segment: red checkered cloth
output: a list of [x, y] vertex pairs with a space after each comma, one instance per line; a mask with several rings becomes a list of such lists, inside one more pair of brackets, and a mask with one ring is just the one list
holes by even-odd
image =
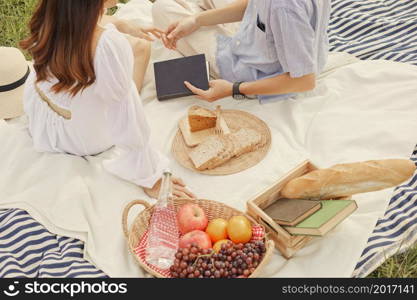
[[263, 227], [259, 225], [253, 225], [252, 228], [252, 235], [251, 242], [260, 241], [262, 241], [265, 237], [265, 231], [264, 227]]
[[[142, 262], [141, 263], [145, 264], [154, 271], [167, 278], [171, 278], [170, 270], [168, 269], [161, 269], [154, 266], [146, 262], [146, 250], [148, 235], [148, 229], [143, 235], [139, 242], [138, 246], [134, 249], [138, 259]], [[263, 240], [265, 236], [265, 230], [262, 226], [258, 225], [253, 225], [252, 230], [252, 237], [251, 242]]]
[[142, 262], [141, 263], [146, 265], [154, 271], [160, 274], [165, 277], [171, 278], [170, 270], [168, 269], [161, 269], [154, 266], [146, 262], [146, 249], [148, 237], [148, 230], [146, 230], [139, 242], [138, 246], [134, 249], [138, 259]]

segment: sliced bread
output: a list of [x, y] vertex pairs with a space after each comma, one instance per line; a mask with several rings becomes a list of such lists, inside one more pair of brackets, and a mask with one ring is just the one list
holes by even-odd
[[228, 161], [233, 157], [233, 143], [225, 136], [219, 136], [218, 138], [221, 140], [224, 146], [224, 150], [217, 158], [213, 158], [206, 169], [213, 169], [224, 164]]
[[199, 145], [190, 151], [189, 156], [196, 169], [201, 171], [213, 169], [224, 164], [234, 157], [242, 155], [249, 152], [255, 151], [262, 143], [262, 136], [255, 130], [243, 128], [233, 134], [218, 136], [220, 135], [211, 136]]
[[243, 128], [230, 135], [231, 140], [232, 138], [234, 150], [233, 155], [236, 156], [240, 156], [247, 153], [254, 151], [260, 146], [262, 145], [263, 140], [261, 135], [256, 130], [245, 128]]
[[208, 109], [198, 106], [191, 106], [188, 112], [188, 118], [191, 132], [194, 132], [203, 130], [215, 127], [217, 118], [215, 113], [212, 111]]
[[196, 169], [200, 170], [204, 170], [208, 169], [213, 168], [213, 165], [218, 165], [218, 161], [221, 156], [225, 150], [225, 146], [224, 141], [217, 136], [211, 136], [195, 148], [190, 151], [189, 156], [194, 165]]

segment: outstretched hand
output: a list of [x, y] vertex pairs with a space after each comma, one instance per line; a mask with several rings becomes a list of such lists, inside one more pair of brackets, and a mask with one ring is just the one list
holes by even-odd
[[213, 80], [209, 82], [210, 89], [206, 90], [203, 90], [196, 87], [187, 81], [184, 83], [188, 89], [190, 89], [199, 99], [204, 100], [209, 102], [213, 102], [218, 100], [232, 95], [233, 84], [225, 80]]
[[141, 38], [150, 41], [154, 41], [154, 38], [161, 39], [164, 34], [165, 33], [161, 30], [157, 28], [153, 27], [138, 27], [138, 28], [133, 35], [139, 38]]
[[170, 25], [165, 33], [161, 37], [164, 44], [166, 48], [170, 49], [175, 50], [177, 46], [177, 41], [182, 38], [189, 35], [199, 29], [200, 27], [195, 16], [191, 16], [182, 19], [182, 20], [175, 22]]

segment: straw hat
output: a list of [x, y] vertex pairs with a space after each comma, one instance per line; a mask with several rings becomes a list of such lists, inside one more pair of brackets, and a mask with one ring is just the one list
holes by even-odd
[[18, 117], [24, 114], [22, 100], [23, 96], [24, 84], [29, 74], [30, 70], [29, 66], [22, 52], [16, 48], [4, 47], [0, 47], [0, 119], [9, 119]]

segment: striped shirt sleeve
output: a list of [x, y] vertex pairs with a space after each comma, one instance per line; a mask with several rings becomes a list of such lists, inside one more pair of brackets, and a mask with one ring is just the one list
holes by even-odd
[[316, 72], [316, 67], [314, 57], [314, 45], [315, 35], [314, 30], [310, 23], [310, 18], [305, 10], [296, 11], [288, 8], [273, 8], [270, 21], [274, 42], [279, 60], [285, 73], [289, 73], [292, 78], [301, 77]]

